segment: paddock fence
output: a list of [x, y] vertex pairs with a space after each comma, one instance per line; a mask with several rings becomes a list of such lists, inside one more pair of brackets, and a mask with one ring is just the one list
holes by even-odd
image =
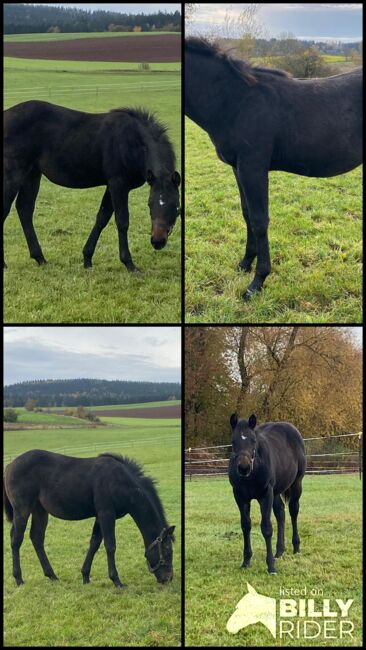
[[51, 100], [58, 97], [88, 95], [92, 97], [104, 96], [109, 93], [115, 94], [122, 91], [131, 91], [145, 93], [146, 91], [163, 92], [175, 90], [179, 90], [181, 86], [180, 80], [178, 79], [127, 82], [99, 84], [82, 84], [78, 86], [54, 86], [26, 87], [7, 92], [6, 97], [6, 101], [25, 101], [31, 99], [38, 99]]
[[[86, 445], [74, 446], [65, 446], [53, 449], [48, 449], [47, 451], [69, 455], [88, 453], [92, 452], [96, 453], [100, 453], [117, 448], [118, 451], [123, 449], [140, 447], [148, 443], [158, 442], [161, 444], [177, 443], [180, 439], [180, 433], [174, 433], [168, 436], [156, 436], [149, 438], [139, 439], [127, 441], [116, 441], [91, 443]], [[21, 453], [15, 453], [13, 454], [6, 454], [3, 458], [3, 464], [6, 465], [16, 458]]]
[[[307, 474], [334, 474], [359, 473], [360, 480], [362, 473], [362, 432], [358, 433], [347, 433], [324, 437], [317, 437], [304, 439], [307, 463]], [[190, 447], [185, 450], [184, 473], [187, 480], [197, 477], [213, 477], [226, 476], [228, 472], [229, 459], [232, 448], [229, 444], [203, 447]]]

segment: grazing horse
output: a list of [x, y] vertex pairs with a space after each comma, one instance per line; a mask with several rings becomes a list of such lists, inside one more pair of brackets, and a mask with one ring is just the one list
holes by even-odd
[[[292, 424], [285, 422], [271, 422], [256, 426], [256, 416], [252, 414], [248, 420], [240, 419], [236, 413], [229, 418], [232, 431], [232, 451], [229, 464], [229, 479], [233, 489], [234, 497], [239, 509], [244, 540], [244, 550], [242, 568], [249, 567], [252, 554], [250, 535], [251, 526], [250, 511], [251, 500], [256, 499], [259, 503], [261, 511], [261, 530], [266, 542], [266, 559], [269, 574], [276, 574], [274, 559], [281, 557], [285, 549], [284, 533], [285, 517], [285, 509], [281, 494], [288, 500], [293, 530], [292, 540], [294, 553], [300, 553], [300, 540], [297, 527], [297, 518], [299, 510], [299, 501], [302, 491], [302, 479], [305, 473], [306, 463], [304, 444], [300, 433]], [[272, 507], [278, 524], [276, 554], [274, 558], [272, 552], [272, 534], [271, 513]]]
[[152, 223], [151, 244], [157, 250], [164, 248], [180, 212], [179, 195], [180, 175], [175, 169], [175, 155], [164, 126], [150, 113], [141, 109], [119, 108], [100, 114], [90, 114], [55, 105], [47, 102], [31, 100], [17, 105], [4, 111], [4, 222], [15, 198], [18, 213], [31, 256], [40, 266], [46, 262], [33, 226], [33, 214], [42, 174], [55, 184], [71, 188], [88, 188], [107, 185], [97, 216], [95, 224], [83, 249], [84, 268], [91, 267], [93, 254], [100, 235], [114, 212], [118, 231], [120, 260], [130, 272], [136, 271], [128, 246], [129, 211], [128, 206], [129, 192], [147, 182], [150, 186], [149, 205]]
[[89, 583], [92, 561], [103, 539], [107, 555], [109, 577], [118, 589], [126, 586], [120, 580], [115, 563], [116, 540], [115, 535], [115, 520], [130, 514], [140, 531], [144, 541], [146, 558], [149, 570], [160, 583], [167, 583], [173, 578], [173, 553], [172, 546], [174, 526], [168, 526], [162, 504], [152, 479], [144, 475], [142, 468], [133, 461], [113, 453], [104, 453], [95, 458], [76, 458], [41, 450], [32, 450], [18, 456], [5, 470], [4, 483], [4, 505], [7, 518], [12, 524], [10, 533], [13, 562], [13, 575], [18, 586], [23, 584], [19, 553], [28, 519], [32, 515], [30, 536], [45, 575], [52, 580], [57, 579], [44, 549], [45, 533], [49, 514], [64, 520], [79, 520], [95, 517], [90, 546], [81, 570], [84, 584]]
[[270, 258], [268, 236], [269, 215], [268, 210], [268, 173], [272, 170], [280, 170], [310, 177], [328, 177], [348, 172], [362, 163], [362, 68], [327, 78], [301, 80], [292, 78], [286, 72], [258, 67], [232, 57], [202, 38], [188, 38], [185, 49], [185, 113], [210, 136], [220, 160], [232, 167], [239, 190], [242, 210], [247, 229], [247, 239], [245, 255], [239, 264], [240, 269], [250, 273], [253, 260], [257, 257], [255, 276], [244, 295], [246, 301], [261, 290], [265, 279], [270, 274]]

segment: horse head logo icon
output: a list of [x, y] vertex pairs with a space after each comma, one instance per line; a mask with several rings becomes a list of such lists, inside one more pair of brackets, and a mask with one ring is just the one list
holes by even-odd
[[229, 633], [235, 634], [240, 630], [252, 624], [261, 623], [266, 626], [273, 636], [276, 637], [276, 600], [267, 596], [261, 595], [247, 582], [248, 592], [237, 604], [234, 612], [229, 619], [227, 623], [227, 629]]

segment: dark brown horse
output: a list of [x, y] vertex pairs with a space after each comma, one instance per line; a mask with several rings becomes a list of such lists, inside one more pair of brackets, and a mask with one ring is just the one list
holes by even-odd
[[268, 173], [272, 170], [281, 170], [306, 176], [325, 177], [346, 173], [362, 163], [362, 69], [328, 78], [305, 80], [293, 79], [283, 71], [254, 67], [227, 54], [203, 39], [191, 38], [186, 40], [185, 57], [185, 113], [209, 134], [220, 159], [232, 167], [239, 190], [243, 215], [247, 228], [247, 241], [245, 254], [239, 265], [243, 271], [250, 272], [253, 261], [257, 257], [255, 276], [244, 295], [245, 300], [260, 291], [264, 281], [270, 272], [270, 260], [268, 236], [269, 215], [268, 208]]
[[251, 499], [256, 499], [259, 503], [262, 517], [261, 530], [266, 542], [268, 572], [272, 574], [276, 573], [271, 541], [272, 537], [271, 510], [273, 509], [278, 524], [276, 558], [280, 558], [285, 549], [284, 533], [285, 517], [285, 509], [281, 494], [288, 500], [293, 529], [293, 548], [295, 553], [300, 552], [300, 540], [297, 527], [297, 518], [299, 510], [299, 501], [302, 491], [302, 481], [306, 467], [305, 449], [301, 434], [292, 424], [285, 422], [270, 422], [256, 426], [256, 418], [254, 414], [248, 420], [240, 419], [237, 414], [233, 414], [230, 419], [232, 434], [232, 452], [229, 465], [229, 479], [233, 489], [233, 493], [241, 515], [241, 524], [244, 540], [244, 555], [242, 568], [248, 568], [252, 555], [250, 536], [251, 525], [250, 512]]
[[149, 205], [152, 223], [151, 245], [158, 250], [164, 247], [180, 212], [178, 187], [180, 183], [180, 175], [175, 169], [175, 154], [166, 133], [166, 127], [159, 123], [155, 117], [146, 111], [126, 108], [115, 109], [103, 114], [91, 114], [70, 109], [41, 101], [27, 101], [8, 109], [4, 114], [4, 221], [14, 200], [31, 255], [40, 265], [46, 262], [33, 226], [33, 214], [42, 174], [55, 184], [71, 188], [87, 188], [106, 185], [106, 189], [92, 230], [83, 250], [85, 268], [92, 266], [92, 257], [99, 237], [114, 212], [118, 231], [120, 259], [131, 273], [136, 270], [129, 249], [127, 236], [129, 225], [128, 197], [130, 191], [141, 186], [146, 182], [150, 185]]
[[4, 505], [7, 518], [12, 524], [10, 533], [13, 561], [13, 574], [18, 586], [23, 584], [19, 553], [29, 516], [32, 516], [30, 537], [46, 577], [56, 580], [56, 576], [50, 564], [44, 548], [45, 533], [49, 514], [65, 520], [79, 520], [95, 517], [90, 546], [81, 570], [84, 584], [89, 582], [92, 561], [103, 539], [107, 554], [109, 576], [116, 587], [121, 588], [125, 586], [120, 580], [115, 563], [116, 540], [115, 535], [115, 520], [128, 514], [132, 516], [144, 540], [146, 558], [149, 570], [161, 584], [168, 582], [173, 578], [173, 554], [172, 545], [174, 526], [168, 526], [162, 505], [152, 479], [145, 476], [140, 466], [133, 461], [114, 453], [104, 453], [95, 458], [75, 458], [41, 450], [32, 450], [21, 455], [6, 467], [4, 479]]

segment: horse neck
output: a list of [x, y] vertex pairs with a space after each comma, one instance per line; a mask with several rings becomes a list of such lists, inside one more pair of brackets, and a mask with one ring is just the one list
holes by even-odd
[[138, 491], [139, 497], [134, 497], [129, 513], [134, 520], [141, 533], [146, 548], [152, 543], [161, 532], [166, 525], [166, 523], [159, 514], [153, 502], [144, 491], [139, 489]]
[[[216, 126], [222, 124], [222, 120], [227, 118], [227, 104], [224, 103], [231, 94], [230, 85], [232, 81], [231, 77], [224, 68], [224, 64], [219, 61], [214, 61], [199, 55], [189, 55], [191, 60], [186, 65], [186, 114], [197, 124], [211, 135], [213, 135]], [[193, 87], [200, 90], [194, 93]]]
[[150, 131], [148, 127], [145, 126], [141, 128], [146, 152], [145, 157], [145, 173], [148, 169], [151, 170], [156, 178], [160, 178], [165, 175], [171, 175], [175, 169], [175, 165], [174, 154], [168, 141], [156, 139]]

